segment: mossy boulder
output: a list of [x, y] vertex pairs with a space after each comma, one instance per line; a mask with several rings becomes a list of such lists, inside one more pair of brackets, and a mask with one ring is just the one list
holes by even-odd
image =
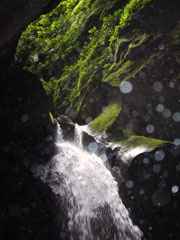
[[102, 133], [108, 130], [112, 125], [116, 119], [119, 115], [121, 110], [121, 106], [120, 108], [119, 104], [113, 103], [104, 108], [103, 112], [95, 119], [90, 123], [90, 126], [92, 130], [98, 133]]
[[180, 135], [179, 120], [179, 62], [179, 28], [180, 24], [179, 9], [180, 5], [178, 1], [174, 2], [159, 0], [145, 0], [141, 1], [135, 0], [127, 1], [106, 1], [100, 0], [90, 1], [77, 0], [79, 1], [61, 1], [57, 8], [48, 15], [44, 15], [28, 27], [22, 35], [17, 48], [17, 61], [30, 71], [38, 75], [42, 82], [46, 91], [52, 98], [58, 112], [66, 113], [82, 123], [89, 122], [97, 117], [102, 112], [104, 107], [114, 102], [118, 102], [122, 108], [120, 113], [111, 129], [118, 128], [120, 137], [123, 131], [127, 131], [133, 134], [173, 141], [178, 139]]

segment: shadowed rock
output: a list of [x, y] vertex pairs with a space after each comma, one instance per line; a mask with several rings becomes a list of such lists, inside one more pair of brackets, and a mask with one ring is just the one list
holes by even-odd
[[16, 0], [12, 1], [6, 0], [2, 0], [0, 4], [0, 27], [1, 31], [0, 46], [0, 64], [4, 65], [11, 61], [17, 44], [18, 38], [19, 38], [21, 33], [25, 27], [37, 17], [41, 14], [48, 11], [53, 7], [60, 1], [56, 0], [27, 0], [29, 1], [21, 0]]
[[151, 152], [142, 154], [136, 157], [132, 162], [128, 170], [128, 176], [124, 184], [124, 192], [127, 194], [124, 201], [126, 206], [130, 209], [131, 214], [138, 225], [143, 231], [147, 239], [157, 239], [161, 238], [166, 239], [179, 239], [180, 235], [180, 230], [179, 226], [180, 218], [180, 194], [179, 190], [180, 186], [180, 178], [179, 176], [180, 166], [179, 162], [180, 158], [180, 148], [173, 145], [165, 145], [162, 147], [158, 148]]

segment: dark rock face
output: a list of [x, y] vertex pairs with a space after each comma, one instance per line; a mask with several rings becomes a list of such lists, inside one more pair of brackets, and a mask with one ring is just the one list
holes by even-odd
[[[64, 212], [60, 206], [61, 205], [60, 201], [48, 187], [39, 180], [34, 178], [30, 172], [22, 165], [17, 162], [17, 158], [15, 159], [11, 154], [1, 155], [2, 158], [6, 158], [6, 163], [1, 164], [0, 177], [1, 196], [0, 203], [0, 239], [5, 240], [15, 239], [24, 240], [24, 239], [31, 240], [35, 239], [40, 240], [44, 239], [47, 240], [51, 239], [56, 240], [60, 240], [61, 238], [59, 234], [64, 231], [62, 221], [66, 221], [65, 220]], [[58, 207], [58, 217], [56, 211]]]
[[48, 10], [49, 10], [58, 3], [58, 0], [50, 1], [52, 0], [32, 0], [34, 1], [28, 0], [29, 1], [21, 0], [16, 0], [12, 1], [2, 0], [0, 4], [0, 27], [1, 31], [0, 48], [0, 64], [4, 65], [11, 61], [17, 44], [18, 39], [22, 31], [25, 27], [26, 26], [38, 16]]
[[173, 145], [166, 145], [149, 153], [143, 153], [135, 158], [126, 172], [126, 178], [120, 189], [120, 195], [122, 191], [126, 194], [122, 195], [125, 204], [130, 210], [131, 215], [136, 223], [137, 223], [144, 233], [145, 239], [160, 239], [160, 238], [169, 240], [172, 239], [179, 239], [180, 235], [180, 224], [179, 226], [180, 218], [180, 177], [179, 173], [180, 169], [180, 148]]
[[[0, 143], [1, 159], [0, 182], [2, 194], [0, 201], [0, 239], [5, 240], [14, 238], [31, 240], [38, 239], [60, 239], [59, 233], [64, 231], [62, 222], [66, 220], [63, 211], [57, 216], [56, 209], [61, 209], [55, 195], [51, 192], [49, 188], [33, 178], [29, 171], [32, 161], [44, 162], [49, 160], [54, 153], [54, 127], [49, 117], [49, 112], [53, 110], [51, 103], [36, 76], [25, 71], [15, 65], [13, 59], [18, 39], [24, 27], [42, 13], [54, 6], [59, 1], [37, 0], [16, 0], [12, 1], [2, 0], [0, 4], [0, 27], [1, 31], [0, 48], [0, 65], [1, 69], [0, 76], [1, 88], [0, 100], [1, 138]], [[137, 133], [173, 140], [179, 137], [179, 124], [180, 120], [179, 111], [179, 67], [180, 63], [179, 44], [179, 5], [166, 1], [158, 0], [155, 5], [145, 9], [140, 15], [135, 14], [132, 27], [123, 30], [116, 40], [121, 40], [121, 36], [126, 39], [127, 44], [120, 46], [118, 51], [114, 53], [113, 60], [108, 51], [103, 67], [100, 62], [104, 57], [100, 50], [108, 49], [106, 44], [101, 45], [104, 39], [94, 51], [97, 55], [93, 56], [93, 64], [85, 63], [84, 68], [88, 70], [85, 79], [89, 79], [91, 74], [103, 80], [97, 84], [97, 78], [92, 76], [91, 86], [86, 83], [80, 87], [83, 92], [75, 93], [75, 98], [79, 93], [81, 98], [76, 100], [78, 104], [83, 100], [80, 119], [84, 122], [88, 118], [97, 115], [103, 106], [108, 104], [111, 100], [116, 100], [122, 103], [123, 109], [118, 120], [113, 127], [125, 128], [130, 129]], [[180, 200], [179, 189], [180, 179], [179, 174], [180, 168], [179, 164], [180, 154], [179, 148], [172, 145], [167, 145], [150, 153], [144, 153], [134, 159], [129, 168], [119, 163], [117, 154], [109, 149], [108, 156], [111, 160], [114, 175], [120, 182], [120, 193], [134, 220], [142, 228], [146, 239], [153, 240], [162, 238], [166, 240], [175, 239], [179, 240], [180, 234], [180, 208], [179, 204]], [[120, 81], [127, 80], [133, 83], [133, 92], [129, 95], [123, 95], [119, 89]], [[64, 86], [69, 90], [69, 85], [76, 76], [81, 75], [78, 69], [72, 67], [69, 72], [70, 77]], [[104, 68], [109, 62], [115, 65], [115, 69], [110, 68], [114, 74], [117, 66], [122, 70], [121, 74], [116, 73], [111, 80], [111, 71]], [[72, 134], [73, 124], [69, 123], [64, 118], [63, 125], [68, 126], [66, 134]], [[87, 135], [85, 140], [88, 144], [94, 141]], [[132, 69], [125, 69], [130, 60]], [[118, 79], [118, 85], [114, 86], [114, 77]], [[69, 51], [64, 61], [72, 55]], [[98, 65], [99, 69], [95, 69], [94, 65]], [[166, 18], [166, 24], [162, 23]], [[95, 84], [99, 86], [95, 90]], [[97, 95], [95, 99], [93, 93]], [[64, 239], [68, 239], [65, 234]]]
[[42, 140], [51, 134], [53, 135], [53, 126], [48, 113], [53, 110], [50, 101], [44, 91], [40, 82], [35, 75], [33, 75], [21, 69], [21, 67], [16, 66], [14, 62], [14, 54], [18, 39], [24, 27], [42, 13], [49, 10], [59, 2], [57, 1], [50, 1], [46, 0], [36, 1], [27, 1], [19, 0], [11, 2], [2, 0], [0, 4], [1, 37], [0, 42], [0, 61], [1, 71], [0, 75], [1, 89], [0, 100], [1, 98], [0, 111], [1, 124], [0, 129], [3, 134], [1, 140], [1, 149], [7, 152], [9, 151], [17, 154], [19, 148], [21, 152], [29, 150], [42, 142]]
[[[179, 42], [180, 30], [179, 1], [158, 0], [154, 1], [121, 1], [113, 0], [111, 1], [89, 1], [82, 10], [76, 3], [59, 5], [53, 12], [51, 16], [45, 16], [30, 27], [22, 36], [17, 53], [17, 57], [24, 66], [45, 80], [47, 90], [55, 99], [55, 103], [60, 110], [75, 120], [82, 123], [88, 122], [99, 115], [104, 107], [115, 101], [123, 108], [110, 132], [122, 138], [122, 130], [130, 131], [134, 134], [174, 141], [180, 135], [179, 128], [180, 115], [179, 110], [179, 86], [180, 46]], [[52, 36], [52, 39], [46, 42], [47, 36]], [[83, 1], [79, 1], [79, 5], [84, 5]], [[32, 53], [36, 53], [34, 62]]]
[[[4, 130], [7, 125], [6, 139], [1, 139], [4, 143], [13, 140], [17, 141], [18, 139], [23, 144], [27, 140], [28, 140], [35, 144], [38, 142], [41, 135], [46, 135], [48, 131], [48, 126], [50, 126], [50, 120], [48, 117], [48, 113], [52, 108], [50, 102], [45, 93], [40, 83], [35, 76], [27, 72], [23, 71], [16, 66], [15, 66], [7, 70], [9, 71], [1, 75], [1, 81], [3, 84], [3, 88], [1, 88], [1, 108], [0, 113], [2, 124], [1, 126]], [[38, 138], [37, 131], [40, 133]], [[29, 137], [27, 135], [29, 130]]]
[[74, 131], [75, 125], [72, 121], [71, 119], [64, 115], [61, 115], [57, 117], [57, 121], [60, 125], [62, 129], [63, 133], [63, 137], [65, 140], [69, 140], [70, 141], [74, 140]]
[[58, 204], [54, 196], [48, 188], [39, 181], [35, 180], [29, 170], [33, 161], [48, 161], [54, 152], [53, 140], [54, 138], [54, 127], [48, 113], [53, 110], [51, 103], [43, 89], [41, 84], [37, 77], [23, 70], [14, 64], [14, 55], [19, 35], [24, 28], [29, 23], [42, 13], [50, 9], [57, 1], [26, 1], [22, 0], [8, 1], [2, 0], [0, 4], [0, 27], [1, 31], [0, 46], [0, 68], [1, 66], [0, 79], [1, 86], [0, 95], [0, 117], [1, 121], [0, 126], [1, 137], [0, 144], [1, 159], [0, 182], [1, 191], [0, 208], [0, 239], [5, 240], [14, 238], [17, 239], [57, 239], [59, 233], [56, 227], [56, 218], [51, 203], [55, 206]]

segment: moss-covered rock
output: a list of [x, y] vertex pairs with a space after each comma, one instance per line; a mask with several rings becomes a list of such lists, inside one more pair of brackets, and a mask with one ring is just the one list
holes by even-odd
[[90, 127], [96, 132], [101, 133], [107, 131], [109, 127], [111, 127], [114, 122], [118, 116], [121, 110], [121, 108], [118, 104], [114, 103], [115, 104], [111, 104], [104, 108], [103, 112], [95, 119], [90, 123]]
[[133, 136], [130, 136], [130, 137], [119, 142], [116, 143], [119, 143], [121, 147], [128, 150], [138, 147], [144, 147], [149, 150], [155, 149], [155, 148], [159, 147], [159, 146], [164, 144], [167, 143], [167, 142], [157, 139], [141, 136], [136, 136], [137, 135]]
[[[178, 139], [180, 135], [179, 121], [176, 117], [179, 112], [178, 92], [179, 86], [178, 82], [180, 58], [179, 51], [179, 2], [173, 3], [169, 1], [157, 0], [146, 0], [140, 1], [136, 0], [124, 1], [105, 1], [101, 0], [91, 1], [76, 0], [72, 1], [61, 1], [57, 8], [48, 15], [44, 15], [37, 21], [30, 25], [21, 37], [17, 50], [17, 59], [25, 68], [39, 76], [47, 92], [51, 96], [58, 111], [71, 115], [82, 122], [88, 122], [99, 115], [104, 107], [115, 101], [121, 105], [121, 111], [113, 126], [119, 129], [119, 136], [126, 129], [134, 134], [170, 140]], [[127, 90], [129, 85], [131, 90]]]

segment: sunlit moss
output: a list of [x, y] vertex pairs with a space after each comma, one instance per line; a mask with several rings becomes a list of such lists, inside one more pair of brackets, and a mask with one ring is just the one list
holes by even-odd
[[163, 144], [168, 143], [168, 142], [163, 140], [147, 137], [135, 135], [129, 137], [128, 138], [121, 141], [115, 143], [119, 143], [122, 147], [129, 149], [137, 147], [146, 147], [152, 149], [156, 148], [157, 147], [162, 145]]
[[130, 0], [128, 4], [126, 4], [126, 5], [121, 16], [120, 21], [120, 26], [121, 28], [125, 26], [129, 20], [130, 21], [132, 18], [134, 13], [138, 10], [138, 11], [149, 3], [153, 1], [151, 0]]
[[[122, 28], [130, 22], [134, 13], [148, 4], [151, 0], [142, 0], [144, 1], [133, 0], [129, 1], [121, 8], [118, 0], [107, 1], [103, 0], [64, 0], [50, 13], [42, 16], [36, 21], [30, 25], [22, 35], [17, 48], [17, 58], [24, 66], [24, 68], [34, 73], [43, 79], [43, 84], [47, 93], [51, 96], [55, 105], [66, 107], [70, 105], [80, 111], [85, 97], [92, 87], [93, 83], [100, 84], [106, 82], [114, 86], [118, 86], [121, 81], [127, 79], [132, 78], [142, 69], [147, 59], [134, 60], [128, 57], [134, 50], [144, 44], [149, 38], [148, 34], [139, 32], [135, 29], [133, 33], [129, 36], [122, 36], [116, 31], [118, 26]], [[112, 47], [111, 41], [115, 36], [114, 47]]]
[[113, 34], [110, 39], [111, 47], [116, 40], [119, 34], [119, 31], [129, 24], [129, 23], [132, 19], [135, 13], [143, 8], [148, 4], [152, 2], [154, 0], [130, 0], [125, 6], [120, 16], [119, 24], [116, 27]]
[[121, 110], [121, 106], [119, 104], [115, 103], [113, 103], [104, 108], [104, 109], [101, 114], [90, 123], [90, 128], [96, 132], [100, 133], [106, 131], [109, 127], [113, 126], [112, 125], [115, 121], [119, 115]]

